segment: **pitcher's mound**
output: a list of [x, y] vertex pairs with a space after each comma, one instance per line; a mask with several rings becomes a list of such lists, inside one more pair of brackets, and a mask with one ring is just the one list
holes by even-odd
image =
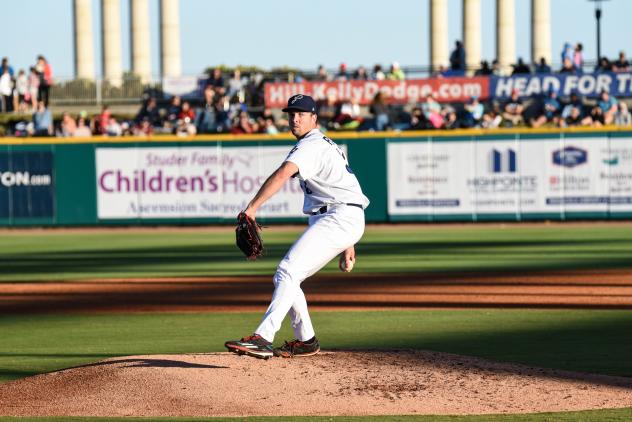
[[494, 362], [444, 353], [401, 350], [397, 351], [331, 351], [307, 358], [261, 360], [227, 353], [123, 357], [15, 381], [0, 386], [0, 415], [25, 416], [199, 416], [312, 415], [451, 414], [517, 413], [632, 407], [632, 379], [585, 374]]

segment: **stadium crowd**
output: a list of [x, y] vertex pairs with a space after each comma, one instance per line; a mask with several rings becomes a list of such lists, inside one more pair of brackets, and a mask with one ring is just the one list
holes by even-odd
[[[270, 80], [261, 73], [243, 74], [236, 68], [229, 76], [216, 67], [209, 74], [200, 96], [165, 98], [158, 93], [147, 93], [135, 118], [117, 119], [105, 105], [99, 114], [89, 116], [84, 111], [75, 116], [65, 112], [55, 121], [48, 105], [50, 88], [53, 83], [51, 66], [43, 56], [38, 56], [36, 64], [31, 67], [28, 74], [23, 70], [15, 73], [7, 58], [3, 58], [0, 73], [0, 112], [32, 113], [32, 120], [19, 122], [5, 132], [14, 136], [55, 136], [64, 137], [102, 135], [108, 136], [166, 134], [182, 136], [218, 133], [245, 134], [276, 134], [287, 130], [287, 122], [279, 112], [264, 106], [263, 84]], [[518, 91], [514, 90], [506, 101], [483, 101], [474, 96], [464, 103], [441, 104], [432, 94], [417, 104], [390, 104], [379, 91], [368, 106], [360, 106], [357, 102], [329, 97], [319, 103], [319, 120], [324, 130], [370, 131], [475, 128], [489, 129], [518, 126], [543, 127], [559, 127], [617, 125], [632, 126], [632, 116], [625, 101], [615, 99], [607, 91], [602, 91], [598, 99], [585, 99], [575, 94], [560, 99], [553, 90], [541, 98], [520, 98]], [[285, 81], [405, 80], [407, 75], [397, 62], [393, 62], [388, 70], [377, 64], [370, 70], [362, 66], [352, 70], [343, 62], [336, 72], [330, 72], [322, 65], [312, 74], [287, 73]], [[557, 73], [581, 73], [585, 71], [582, 45], [566, 43], [561, 52], [561, 66]], [[465, 49], [459, 40], [450, 56], [450, 66], [437, 69], [431, 76], [437, 78], [465, 75]], [[632, 67], [622, 51], [616, 60], [601, 58], [592, 72], [630, 72]], [[530, 66], [519, 57], [511, 75], [524, 74], [556, 73], [544, 59]], [[500, 75], [499, 63], [495, 60], [490, 64], [484, 60], [473, 75]]]

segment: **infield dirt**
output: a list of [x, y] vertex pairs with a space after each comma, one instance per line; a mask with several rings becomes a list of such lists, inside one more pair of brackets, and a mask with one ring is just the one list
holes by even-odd
[[[607, 309], [632, 309], [632, 269], [613, 270], [504, 273], [463, 273], [367, 274], [359, 273], [318, 275], [306, 281], [302, 286], [312, 310], [324, 310], [404, 308], [509, 308], [513, 307]], [[105, 312], [264, 311], [269, 303], [273, 289], [270, 276], [243, 276], [239, 277], [205, 277], [78, 280], [61, 282], [5, 282], [0, 285], [0, 313]]]
[[368, 351], [327, 351], [313, 357], [289, 359], [275, 358], [266, 361], [225, 353], [178, 355], [127, 356], [19, 380], [0, 385], [0, 415], [26, 416], [204, 416], [450, 414], [530, 413], [628, 407], [632, 406], [632, 379], [545, 369], [494, 362], [444, 353], [406, 350]]

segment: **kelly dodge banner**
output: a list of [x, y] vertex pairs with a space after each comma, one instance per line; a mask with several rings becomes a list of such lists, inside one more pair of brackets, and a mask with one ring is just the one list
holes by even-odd
[[573, 93], [588, 97], [597, 97], [603, 89], [616, 97], [632, 97], [632, 73], [586, 73], [584, 74], [551, 74], [519, 75], [508, 77], [485, 76], [469, 77], [451, 77], [420, 79], [413, 79], [402, 81], [345, 81], [289, 83], [265, 83], [265, 102], [267, 107], [278, 108], [285, 107], [290, 96], [301, 93], [313, 96], [318, 101], [323, 101], [332, 95], [337, 101], [346, 100], [355, 100], [361, 105], [369, 105], [377, 92], [382, 92], [386, 102], [400, 104], [419, 103], [432, 93], [441, 102], [464, 102], [475, 96], [483, 100], [492, 98], [505, 100], [509, 97], [515, 88], [521, 97], [537, 97], [545, 94], [552, 90], [556, 91], [559, 96], [565, 97]]
[[[161, 218], [186, 218], [217, 217], [234, 218], [254, 195], [265, 180], [282, 162], [290, 150], [290, 146], [268, 147], [217, 147], [122, 148], [97, 148], [96, 153], [96, 175], [98, 210], [98, 219]], [[257, 214], [263, 217], [301, 217], [303, 195], [297, 180], [292, 178], [282, 190], [265, 204]]]
[[265, 102], [267, 107], [281, 108], [286, 106], [288, 98], [296, 94], [308, 94], [318, 101], [326, 100], [330, 95], [339, 100], [349, 99], [356, 101], [361, 105], [369, 105], [377, 93], [382, 92], [386, 102], [402, 104], [419, 102], [429, 95], [434, 94], [439, 102], [450, 102], [465, 101], [474, 96], [481, 98], [487, 98], [489, 94], [489, 77], [474, 77], [470, 78], [459, 77], [420, 79], [401, 81], [384, 80], [380, 81], [345, 81], [323, 82], [283, 83], [265, 83]]
[[387, 149], [388, 171], [388, 211], [390, 215], [518, 214], [527, 213], [600, 212], [632, 212], [632, 138], [597, 138], [578, 138], [476, 141], [400, 142], [389, 143]]

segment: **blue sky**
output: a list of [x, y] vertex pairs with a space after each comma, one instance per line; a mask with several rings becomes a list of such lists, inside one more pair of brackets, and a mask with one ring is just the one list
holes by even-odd
[[[391, 0], [387, 2], [352, 0], [266, 0], [219, 1], [215, 0], [180, 0], [182, 69], [184, 74], [199, 74], [207, 67], [219, 64], [236, 65], [254, 65], [267, 69], [286, 65], [306, 70], [315, 69], [320, 63], [333, 70], [343, 61], [353, 68], [361, 64], [370, 67], [377, 63], [386, 65], [395, 60], [404, 66], [420, 66], [429, 64], [428, 9], [429, 0]], [[44, 54], [51, 62], [56, 78], [73, 76], [72, 0], [21, 0], [4, 2], [2, 24], [0, 28], [0, 56], [8, 56], [15, 68], [26, 68], [34, 62], [37, 54]], [[564, 42], [583, 42], [586, 59], [593, 59], [596, 54], [594, 3], [587, 0], [551, 0], [552, 36], [552, 52], [555, 63]], [[602, 53], [614, 58], [621, 49], [632, 57], [632, 25], [628, 22], [632, 12], [632, 0], [610, 0], [603, 3], [602, 34]], [[516, 0], [516, 50], [518, 56], [530, 60], [530, 0]], [[483, 37], [482, 52], [484, 60], [495, 56], [495, 0], [481, 0]], [[461, 38], [462, 0], [449, 0], [449, 46]], [[152, 37], [152, 72], [158, 75], [158, 0], [149, 0]], [[121, 0], [123, 68], [129, 70], [129, 1]], [[93, 23], [96, 69], [100, 75], [100, 0], [93, 0]]]

